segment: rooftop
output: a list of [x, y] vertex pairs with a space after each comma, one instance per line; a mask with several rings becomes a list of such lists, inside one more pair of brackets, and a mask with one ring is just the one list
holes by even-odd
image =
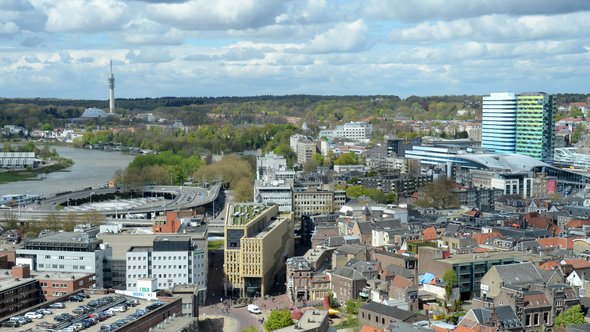
[[521, 252], [509, 251], [499, 251], [497, 252], [487, 252], [483, 254], [456, 254], [447, 259], [440, 259], [437, 261], [443, 261], [449, 264], [457, 264], [468, 263], [476, 261], [500, 260], [513, 258], [515, 260], [524, 262], [529, 261], [533, 261], [537, 262], [543, 259], [536, 255], [529, 255], [525, 253]]
[[229, 206], [230, 210], [228, 213], [228, 217], [226, 223], [230, 225], [245, 225], [253, 219], [263, 211], [269, 207], [261, 204], [234, 204]]

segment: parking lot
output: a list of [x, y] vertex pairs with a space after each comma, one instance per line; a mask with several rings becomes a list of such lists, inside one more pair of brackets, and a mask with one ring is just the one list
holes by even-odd
[[[64, 301], [65, 308], [57, 309], [50, 309], [53, 314], [47, 314], [42, 318], [32, 319], [32, 322], [18, 327], [2, 327], [1, 331], [77, 331], [81, 330], [88, 331], [113, 331], [122, 326], [141, 317], [149, 312], [146, 308], [156, 302], [149, 302], [147, 301], [115, 294], [108, 295], [89, 295], [80, 302], [76, 301]], [[94, 313], [99, 313], [101, 312], [109, 312], [113, 315], [108, 318], [103, 316], [101, 321], [97, 321], [93, 324], [79, 329], [72, 326], [76, 323], [82, 323], [83, 320], [88, 318]], [[68, 322], [59, 322], [55, 320], [55, 317], [65, 313], [70, 314], [76, 318]], [[74, 311], [81, 306], [88, 306], [92, 308], [85, 313], [81, 314], [75, 314]], [[113, 308], [119, 307], [127, 302], [126, 310], [121, 312], [113, 312]], [[101, 327], [107, 325], [111, 326], [114, 324], [119, 326], [112, 329], [105, 329], [101, 330]], [[136, 315], [136, 317], [130, 317], [134, 314], [143, 311], [143, 315]], [[89, 306], [89, 303], [93, 304], [100, 303], [96, 306]], [[104, 300], [108, 298], [113, 299], [110, 301]], [[43, 324], [45, 322], [50, 324]]]

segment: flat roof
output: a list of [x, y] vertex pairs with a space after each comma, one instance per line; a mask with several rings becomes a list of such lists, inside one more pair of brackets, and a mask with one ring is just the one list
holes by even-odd
[[536, 255], [530, 255], [523, 252], [511, 251], [499, 251], [497, 252], [490, 252], [475, 254], [457, 254], [453, 255], [449, 258], [445, 259], [438, 259], [435, 261], [441, 262], [445, 262], [449, 264], [456, 264], [467, 263], [475, 261], [483, 261], [503, 259], [508, 259], [512, 258], [520, 261], [525, 262], [529, 261], [534, 262], [542, 261], [543, 259]]
[[84, 233], [78, 232], [59, 232], [55, 233], [44, 235], [34, 239], [27, 239], [25, 243], [43, 243], [47, 242], [66, 243], [84, 243], [84, 244], [96, 242], [100, 242], [100, 240], [90, 236]]
[[153, 247], [149, 246], [133, 246], [127, 251], [130, 252], [151, 252], [153, 251]]
[[26, 278], [17, 280], [10, 275], [6, 276], [0, 277], [0, 292], [32, 282], [34, 282], [37, 280], [34, 278]]

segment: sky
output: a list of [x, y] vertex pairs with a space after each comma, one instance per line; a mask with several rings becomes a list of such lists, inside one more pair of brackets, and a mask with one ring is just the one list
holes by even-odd
[[518, 92], [531, 91], [587, 93], [590, 68], [590, 1], [582, 0], [134, 0], [0, 0], [0, 97], [42, 97], [76, 99], [108, 99], [109, 62], [112, 58], [116, 87], [116, 96], [120, 98], [175, 96], [241, 96], [307, 94], [330, 95], [388, 95], [409, 96], [481, 94], [503, 91]]

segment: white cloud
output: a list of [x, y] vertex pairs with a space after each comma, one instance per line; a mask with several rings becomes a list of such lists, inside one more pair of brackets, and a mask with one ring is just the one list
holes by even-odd
[[129, 62], [134, 63], [163, 63], [171, 61], [174, 59], [167, 50], [145, 49], [143, 50], [139, 50], [131, 51], [127, 54], [126, 58]]
[[5, 23], [0, 22], [0, 34], [14, 34], [18, 32], [19, 30], [18, 26], [14, 22], [10, 21], [6, 22], [3, 22]]
[[304, 46], [304, 49], [312, 52], [321, 53], [352, 52], [365, 50], [368, 46], [368, 29], [363, 20], [360, 19], [350, 23], [341, 23], [326, 31], [317, 35], [313, 38], [308, 46]]
[[156, 45], [160, 44], [165, 45], [180, 45], [184, 39], [184, 35], [180, 30], [163, 25], [145, 18], [138, 18], [127, 23], [124, 27], [124, 41], [131, 44]]
[[542, 16], [538, 15], [515, 17], [504, 15], [489, 15], [477, 18], [457, 20], [448, 22], [440, 21], [432, 23], [428, 22], [422, 22], [413, 27], [391, 31], [390, 38], [395, 41], [427, 41], [431, 42], [460, 39], [465, 39], [481, 41], [517, 41], [549, 38], [562, 39], [568, 39], [587, 36], [587, 32], [590, 31], [590, 13], [586, 12], [548, 16]]
[[494, 14], [518, 15], [533, 15], [537, 14], [550, 15], [590, 10], [590, 1], [571, 0], [488, 0], [390, 0], [386, 1], [380, 0], [367, 0], [363, 7], [364, 13], [369, 16], [384, 19], [394, 19], [407, 22], [413, 22], [425, 20], [453, 20], [461, 18], [468, 18]]
[[149, 17], [157, 21], [169, 24], [182, 29], [191, 30], [211, 30], [234, 29], [242, 29], [265, 26], [274, 22], [276, 16], [284, 6], [284, 0], [217, 0], [213, 1], [205, 0], [189, 0], [182, 3], [165, 3], [148, 5], [147, 10]]
[[47, 20], [45, 24], [46, 31], [51, 32], [93, 32], [118, 29], [120, 26], [127, 7], [125, 3], [119, 0], [30, 0], [32, 5], [47, 16]]

